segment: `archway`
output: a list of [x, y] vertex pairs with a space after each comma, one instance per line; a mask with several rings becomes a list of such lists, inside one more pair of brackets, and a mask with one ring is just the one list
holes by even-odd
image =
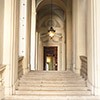
[[[40, 70], [44, 70], [40, 67], [43, 66], [43, 46], [51, 46], [58, 45], [59, 47], [59, 52], [60, 50], [59, 54], [58, 59], [59, 64], [57, 65], [62, 66], [58, 69], [61, 70], [71, 69], [72, 65], [72, 23], [71, 25], [72, 19], [72, 13], [71, 15], [72, 9], [72, 1], [61, 1], [59, 0], [59, 2], [62, 2], [60, 3], [59, 4], [57, 0], [53, 0], [53, 13], [52, 20], [50, 18], [50, 1], [46, 0], [48, 1], [43, 0], [45, 1], [41, 1], [41, 3], [37, 4], [37, 8], [36, 12], [37, 10], [36, 20], [37, 18], [36, 23], [36, 39], [37, 41], [36, 46], [37, 44], [36, 49], [37, 47], [36, 52], [36, 56], [37, 54], [36, 60], [36, 64], [37, 68], [35, 69]], [[55, 27], [56, 32], [55, 37], [54, 35], [53, 39], [50, 38], [47, 33], [50, 26], [50, 22], [51, 20], [53, 24], [54, 29]], [[68, 6], [69, 5], [71, 6]]]

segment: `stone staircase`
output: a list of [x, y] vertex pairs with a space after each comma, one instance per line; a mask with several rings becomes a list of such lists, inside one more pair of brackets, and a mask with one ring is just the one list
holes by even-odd
[[70, 71], [63, 71], [59, 72], [55, 71], [33, 71], [31, 72], [30, 72], [26, 75], [22, 76], [22, 77], [19, 81], [19, 85], [17, 90], [16, 90], [14, 95], [9, 97], [5, 97], [7, 98], [4, 100], [100, 100], [100, 99], [97, 98], [93, 96], [91, 96], [91, 92], [86, 85], [86, 83], [84, 79], [82, 79], [82, 77]]

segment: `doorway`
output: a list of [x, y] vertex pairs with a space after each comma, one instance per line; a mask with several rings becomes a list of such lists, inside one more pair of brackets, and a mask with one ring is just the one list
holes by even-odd
[[58, 70], [58, 61], [57, 63], [58, 55], [57, 57], [58, 51], [58, 47], [54, 46], [55, 47], [44, 47], [44, 59], [43, 57], [44, 61], [44, 65], [43, 70], [49, 71], [50, 70]]

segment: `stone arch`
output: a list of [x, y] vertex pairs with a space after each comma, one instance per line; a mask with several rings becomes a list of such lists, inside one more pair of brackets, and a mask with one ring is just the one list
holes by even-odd
[[[36, 11], [40, 10], [42, 7], [46, 5], [51, 3], [50, 0], [39, 0], [41, 1], [37, 3], [36, 7]], [[66, 11], [66, 7], [65, 3], [61, 0], [53, 0], [53, 4], [57, 5], [58, 6], [65, 11]]]

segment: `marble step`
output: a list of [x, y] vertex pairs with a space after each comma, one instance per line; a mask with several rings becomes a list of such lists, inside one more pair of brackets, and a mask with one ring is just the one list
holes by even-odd
[[5, 98], [4, 100], [100, 100], [100, 97], [98, 96], [35, 96], [23, 95], [25, 96], [21, 95], [13, 95], [15, 96], [10, 96]]
[[62, 91], [60, 90], [65, 91], [63, 90], [72, 91], [76, 91], [74, 90], [81, 91], [88, 91], [88, 88], [86, 87], [62, 87], [64, 86], [60, 87], [56, 87], [58, 86], [53, 87], [49, 86], [45, 87], [47, 86], [41, 87], [30, 87], [32, 86], [27, 87], [23, 86], [19, 86], [18, 89], [19, 90], [32, 91], [36, 91], [34, 90], [40, 91], [38, 90], [50, 91], [48, 90], [52, 91], [50, 90], [57, 91], [57, 90], [60, 91], [58, 90]]
[[21, 77], [22, 80], [23, 78], [30, 79], [42, 79], [40, 78], [49, 79], [84, 79], [80, 77], [74, 77], [76, 76], [72, 77], [65, 77], [67, 76], [63, 77], [60, 77], [56, 76], [58, 77], [52, 76], [48, 77], [50, 76], [46, 77], [48, 76], [41, 76], [31, 77], [27, 77], [23, 76], [25, 77]]
[[77, 79], [76, 80], [74, 79], [22, 79], [18, 81], [22, 82], [20, 81], [28, 82], [32, 82], [36, 81], [37, 82], [41, 81], [42, 82], [47, 82], [45, 81], [49, 82], [54, 81], [52, 82], [56, 81], [54, 82], [58, 81], [57, 82], [63, 81], [68, 82], [84, 82], [84, 80], [80, 79], [81, 80]]
[[73, 76], [71, 75], [80, 76], [77, 74], [71, 73], [67, 73], [63, 74], [59, 73], [55, 74], [57, 73], [28, 73], [25, 75], [32, 76], [36, 76], [40, 75], [44, 76], [44, 75], [48, 76], [52, 75], [59, 76]]
[[63, 74], [68, 73], [66, 74], [73, 73], [75, 72], [71, 71], [67, 71], [69, 70], [65, 71], [55, 71], [49, 70], [51, 71], [46, 71], [40, 70], [42, 71], [37, 70], [39, 71], [30, 71], [29, 74], [37, 73], [38, 74], [45, 73], [49, 74], [50, 73], [59, 74], [57, 73]]
[[62, 72], [58, 71], [55, 72], [51, 71], [42, 71], [40, 72], [32, 72], [26, 73], [31, 75], [35, 74], [35, 75], [39, 74], [43, 74], [47, 75], [51, 74], [60, 75], [58, 74], [63, 75], [71, 75], [69, 74], [79, 75], [71, 71], [69, 72], [65, 71], [65, 72], [60, 71]]
[[56, 87], [54, 86], [59, 87], [78, 87], [76, 86], [82, 87], [86, 87], [86, 84], [81, 83], [83, 84], [78, 83], [80, 84], [36, 84], [30, 83], [32, 84], [26, 83], [27, 84], [23, 83], [21, 84], [18, 85], [20, 86], [24, 86], [31, 87], [29, 86], [34, 87], [42, 87], [40, 86], [44, 87], [48, 87], [46, 86], [51, 87], [49, 86]]
[[19, 79], [42, 79], [40, 78], [44, 79], [42, 78], [47, 79], [45, 78], [50, 79], [84, 79], [82, 77], [78, 77], [74, 76], [73, 77], [71, 76], [67, 76], [63, 77], [57, 76], [58, 77], [54, 76], [49, 76], [51, 77], [47, 76], [24, 76]]
[[83, 81], [76, 81], [74, 80], [68, 81], [62, 80], [64, 81], [56, 81], [48, 80], [50, 81], [42, 80], [29, 80], [31, 81], [27, 80], [19, 80], [19, 84], [23, 83], [28, 84], [28, 83], [31, 84], [86, 84], [86, 82], [82, 80]]
[[25, 83], [26, 84], [30, 83], [28, 84], [47, 84], [45, 83], [50, 84], [83, 84], [81, 83], [85, 84], [87, 83], [83, 80], [27, 80], [23, 79], [25, 80], [21, 79], [23, 80], [19, 80], [19, 84], [23, 83], [21, 84]]
[[66, 91], [68, 90], [64, 91], [60, 90], [62, 91], [58, 90], [60, 91], [51, 91], [53, 90], [49, 91], [51, 90], [47, 91], [41, 91], [43, 90], [39, 91], [25, 91], [21, 90], [23, 91], [19, 90], [17, 90], [16, 89], [15, 94], [20, 95], [28, 95], [41, 96], [48, 96], [46, 95], [51, 96], [72, 96], [70, 95], [75, 96], [87, 96], [91, 95], [91, 92], [89, 91], [76, 91], [78, 90], [74, 91]]
[[[16, 91], [15, 92], [16, 95], [21, 96], [26, 96], [26, 95], [30, 97], [31, 98], [30, 96], [36, 97], [40, 97], [40, 96], [44, 98], [47, 96], [50, 97], [45, 99], [47, 100], [51, 100], [50, 96], [55, 97], [63, 96], [61, 97], [74, 96], [89, 96], [91, 95], [91, 91], [87, 88], [86, 83], [84, 79], [82, 79], [82, 77], [74, 73], [69, 71], [70, 72], [67, 72], [63, 71], [65, 72], [60, 71], [62, 72], [52, 71], [47, 72], [45, 71], [39, 71], [35, 72], [31, 72], [26, 75], [22, 76], [19, 81], [19, 85]], [[41, 100], [41, 98], [37, 99], [40, 100]], [[24, 100], [23, 98], [22, 100]], [[57, 100], [56, 98], [55, 100]]]
[[51, 73], [52, 74], [27, 74], [24, 76], [34, 76], [32, 77], [36, 76], [40, 76], [38, 75], [45, 76], [52, 76], [56, 75], [54, 76], [65, 77], [63, 76], [70, 77], [74, 76], [72, 77], [76, 76], [74, 77], [80, 77], [80, 75], [76, 74], [62, 74], [64, 75], [59, 74], [55, 74]]

